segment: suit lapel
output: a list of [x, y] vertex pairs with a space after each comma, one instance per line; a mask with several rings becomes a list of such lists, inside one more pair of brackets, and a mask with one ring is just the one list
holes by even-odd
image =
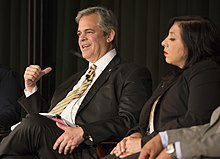
[[216, 108], [212, 114], [210, 121], [209, 127], [208, 127], [205, 129], [203, 134], [207, 136], [208, 135], [213, 134], [215, 132], [220, 132], [220, 125], [219, 127], [220, 123], [219, 125], [220, 115], [220, 106], [217, 108]]
[[160, 96], [160, 99], [162, 99], [162, 97], [168, 89], [174, 85], [177, 80], [178, 77], [174, 78], [174, 79], [170, 81], [165, 84], [163, 83], [165, 82], [161, 82], [158, 86], [157, 88], [153, 93], [153, 94], [149, 100], [150, 105], [152, 105], [159, 96]]
[[[166, 85], [163, 81], [159, 83], [158, 87], [155, 90], [150, 98], [145, 104], [145, 105], [142, 110], [142, 112], [140, 116], [140, 125], [142, 133], [145, 133], [148, 127], [149, 117], [150, 117], [151, 109], [154, 103], [159, 96], [160, 98], [158, 102], [160, 103], [160, 102], [163, 98], [163, 96], [169, 88], [173, 86], [176, 82], [177, 81], [176, 79], [180, 76], [178, 76], [174, 78], [173, 79], [166, 82]], [[158, 109], [157, 105], [154, 112]], [[154, 125], [155, 129], [156, 128], [155, 126], [157, 125]], [[154, 118], [156, 117], [154, 114]]]
[[[144, 104], [148, 106], [144, 106], [145, 111], [141, 110], [144, 112], [143, 116], [142, 114], [140, 118], [141, 124], [140, 122], [140, 127], [145, 128], [149, 127], [148, 126], [149, 119], [151, 111], [152, 106], [157, 99], [159, 97], [160, 97], [158, 102], [157, 103], [161, 102], [160, 101], [163, 97], [163, 96], [169, 88], [173, 86], [177, 80], [178, 77], [176, 77], [172, 80], [171, 80], [165, 84], [163, 81], [161, 82], [160, 83], [153, 93], [151, 97], [151, 98]], [[156, 105], [154, 113], [156, 111], [157, 107]]]
[[219, 119], [220, 113], [220, 105], [212, 114], [210, 122], [210, 125], [212, 125]]
[[103, 71], [95, 82], [92, 86], [82, 102], [78, 111], [78, 113], [84, 108], [93, 97], [98, 91], [102, 86], [109, 78], [109, 77], [113, 71], [117, 69], [117, 67], [121, 60], [120, 60], [119, 56], [116, 55]]

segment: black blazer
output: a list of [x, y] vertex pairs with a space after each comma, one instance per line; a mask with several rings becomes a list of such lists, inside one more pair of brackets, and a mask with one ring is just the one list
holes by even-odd
[[[143, 105], [146, 101], [151, 95], [152, 84], [150, 72], [146, 68], [130, 63], [122, 62], [120, 58], [116, 55], [95, 82], [84, 99], [76, 115], [76, 124], [80, 125], [87, 132], [91, 135], [94, 141], [93, 144], [96, 144], [103, 141], [116, 138], [120, 138], [125, 136], [126, 132], [133, 127], [138, 124], [139, 115]], [[66, 81], [57, 88], [55, 92], [51, 101], [51, 105], [50, 110], [61, 100], [62, 100], [78, 81], [87, 69], [86, 69], [72, 76]], [[23, 97], [19, 100], [28, 113], [37, 113], [47, 108], [37, 92], [31, 96], [27, 98]]]
[[[210, 118], [213, 111], [220, 103], [220, 66], [215, 62], [211, 60], [204, 60], [199, 62], [193, 66], [183, 71], [179, 76], [175, 78], [171, 81], [164, 84], [162, 81], [154, 92], [152, 96], [146, 103], [141, 112], [140, 119], [139, 131], [145, 136], [142, 140], [142, 144], [146, 143], [151, 137], [155, 135], [157, 131], [187, 127], [208, 123]], [[155, 109], [154, 123], [155, 131], [152, 135], [148, 136], [145, 134], [148, 126], [148, 121], [151, 108], [152, 105], [159, 95], [161, 97]]]
[[22, 96], [22, 92], [20, 80], [17, 74], [13, 71], [12, 70], [1, 65], [0, 66], [0, 132], [10, 130], [10, 127], [20, 121], [21, 115], [20, 110], [21, 112], [21, 108], [18, 102], [16, 101]]

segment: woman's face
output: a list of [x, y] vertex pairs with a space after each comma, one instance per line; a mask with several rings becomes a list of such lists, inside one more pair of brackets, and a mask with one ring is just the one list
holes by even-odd
[[161, 44], [164, 48], [164, 54], [166, 62], [170, 64], [174, 65], [180, 68], [183, 68], [187, 59], [188, 53], [187, 49], [184, 45], [181, 35], [181, 30], [178, 22], [175, 22], [171, 28], [170, 28], [168, 36], [163, 40]]

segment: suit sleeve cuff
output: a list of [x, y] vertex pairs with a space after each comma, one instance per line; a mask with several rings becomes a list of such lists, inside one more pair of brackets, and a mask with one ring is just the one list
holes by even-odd
[[93, 139], [91, 135], [89, 133], [84, 126], [81, 126], [81, 128], [82, 128], [84, 132], [83, 136], [84, 140], [84, 143], [88, 145], [93, 145], [94, 143], [93, 144]]

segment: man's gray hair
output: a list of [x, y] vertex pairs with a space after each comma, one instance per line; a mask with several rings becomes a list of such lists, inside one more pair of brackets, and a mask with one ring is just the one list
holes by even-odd
[[86, 16], [92, 14], [97, 14], [99, 17], [99, 25], [103, 31], [105, 35], [107, 35], [113, 30], [115, 31], [115, 35], [117, 35], [117, 21], [115, 16], [111, 10], [105, 9], [107, 8], [96, 6], [98, 7], [90, 7], [82, 10], [78, 12], [77, 17], [75, 19], [78, 24], [80, 20], [83, 16]]

